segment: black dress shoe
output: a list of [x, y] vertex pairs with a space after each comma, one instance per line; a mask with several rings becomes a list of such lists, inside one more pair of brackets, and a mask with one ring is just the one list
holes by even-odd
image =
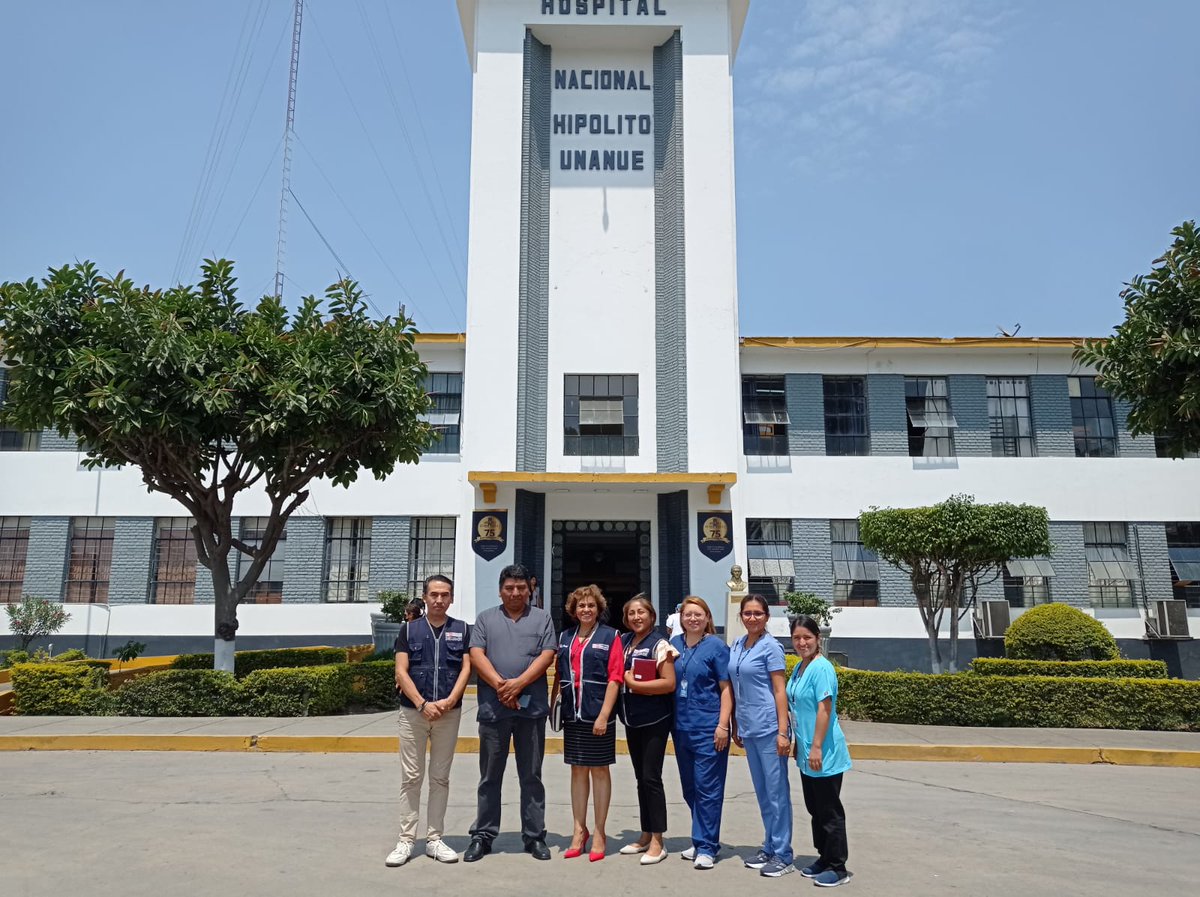
[[551, 853], [544, 840], [540, 839], [535, 839], [525, 844], [525, 851], [531, 854], [535, 859], [545, 861], [551, 859]]
[[477, 861], [491, 852], [491, 844], [482, 838], [473, 838], [463, 855], [463, 860], [468, 863]]

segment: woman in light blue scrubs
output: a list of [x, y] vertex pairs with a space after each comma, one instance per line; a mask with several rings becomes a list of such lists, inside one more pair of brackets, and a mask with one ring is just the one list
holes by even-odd
[[836, 704], [838, 687], [836, 673], [832, 665], [820, 652], [820, 624], [811, 617], [801, 616], [792, 623], [792, 644], [801, 661], [794, 669], [786, 688], [789, 705], [795, 721], [794, 755], [801, 774], [805, 805], [811, 817], [813, 843], [819, 855], [815, 861], [802, 869], [801, 873], [823, 888], [845, 884], [851, 877], [845, 866], [848, 854], [845, 815], [840, 798], [843, 774], [852, 767], [847, 744], [839, 723]]
[[744, 865], [766, 877], [779, 877], [794, 871], [791, 842], [792, 828], [792, 811], [787, 771], [792, 739], [785, 690], [785, 654], [779, 642], [766, 631], [770, 613], [766, 598], [751, 593], [741, 600], [740, 616], [747, 633], [731, 645], [729, 669], [735, 704], [733, 742], [745, 750], [764, 828], [763, 844], [755, 856], [743, 859]]
[[684, 859], [692, 861], [696, 870], [712, 869], [720, 846], [719, 841], [728, 760], [732, 706], [728, 668], [729, 649], [715, 634], [711, 612], [702, 598], [690, 595], [682, 601], [680, 617], [684, 632], [670, 641], [679, 654], [675, 661], [676, 682], [674, 726], [672, 736], [683, 794], [692, 814], [692, 846], [681, 854]]

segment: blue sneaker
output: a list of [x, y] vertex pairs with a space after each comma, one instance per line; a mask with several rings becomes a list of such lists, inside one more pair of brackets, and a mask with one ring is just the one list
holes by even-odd
[[851, 876], [849, 872], [827, 869], [813, 878], [814, 885], [821, 887], [834, 887], [842, 885], [848, 882]]
[[766, 852], [760, 849], [755, 856], [743, 860], [744, 866], [750, 869], [760, 870], [770, 862], [771, 856]]
[[790, 863], [783, 863], [778, 857], [773, 857], [760, 869], [760, 875], [766, 877], [779, 877], [796, 871], [794, 866]]
[[829, 868], [818, 859], [799, 870], [802, 876], [810, 879], [814, 878]]

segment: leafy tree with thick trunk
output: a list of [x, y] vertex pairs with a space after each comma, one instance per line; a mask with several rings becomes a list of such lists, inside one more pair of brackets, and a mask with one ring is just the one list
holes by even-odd
[[1088, 340], [1076, 353], [1078, 360], [1097, 368], [1100, 384], [1115, 396], [1131, 403], [1127, 426], [1134, 435], [1155, 435], [1163, 440], [1172, 458], [1200, 451], [1200, 236], [1195, 221], [1186, 221], [1171, 232], [1175, 239], [1164, 255], [1154, 261], [1151, 273], [1133, 278], [1120, 293], [1125, 303], [1126, 320], [1116, 327], [1114, 335], [1106, 340]]
[[973, 598], [974, 584], [987, 581], [1009, 560], [1048, 554], [1051, 550], [1047, 512], [1041, 507], [1004, 503], [977, 505], [972, 496], [956, 495], [932, 507], [872, 509], [859, 515], [859, 532], [862, 545], [909, 575], [929, 644], [931, 667], [936, 674], [944, 670], [938, 634], [944, 615], [950, 613], [948, 672], [957, 672], [958, 622], [971, 605], [963, 597]]
[[[415, 348], [413, 322], [405, 317], [371, 320], [357, 284], [345, 279], [327, 288], [323, 301], [309, 295], [291, 317], [279, 297], [266, 296], [250, 309], [237, 300], [232, 262], [208, 260], [199, 285], [157, 289], [138, 287], [122, 273], [104, 278], [90, 261], [51, 270], [44, 280], [0, 284], [0, 347], [13, 368], [1, 422], [26, 431], [50, 428], [77, 441], [91, 468], [136, 465], [148, 489], [174, 497], [195, 521], [192, 531], [200, 563], [211, 572], [215, 598], [215, 667], [232, 671], [238, 607], [273, 553], [291, 514], [307, 500], [312, 481], [323, 478], [347, 487], [364, 468], [382, 480], [400, 463], [415, 463], [434, 435], [422, 416], [430, 404], [424, 389], [425, 369]], [[251, 545], [240, 539], [234, 525], [234, 501], [249, 489], [265, 496], [269, 509], [260, 540]], [[249, 557], [239, 580], [231, 577], [230, 552]]]

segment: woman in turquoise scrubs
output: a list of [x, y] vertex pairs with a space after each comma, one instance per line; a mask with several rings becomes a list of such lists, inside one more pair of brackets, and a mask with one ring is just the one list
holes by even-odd
[[794, 756], [800, 770], [805, 804], [811, 818], [813, 842], [819, 857], [800, 871], [818, 886], [833, 887], [846, 883], [850, 877], [845, 865], [848, 854], [845, 816], [840, 797], [843, 774], [851, 768], [851, 760], [836, 710], [837, 678], [833, 666], [820, 652], [820, 624], [811, 617], [801, 616], [792, 623], [792, 644], [800, 659], [788, 682], [786, 690], [789, 706], [795, 722]]

